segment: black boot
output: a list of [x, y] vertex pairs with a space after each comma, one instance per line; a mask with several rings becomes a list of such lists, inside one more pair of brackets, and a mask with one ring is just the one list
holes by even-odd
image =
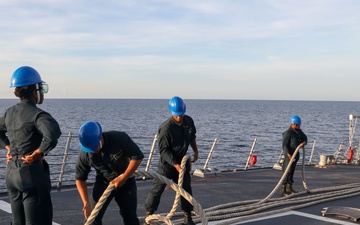
[[196, 225], [193, 221], [191, 216], [191, 212], [184, 212], [184, 225]]
[[291, 194], [290, 192], [287, 192], [286, 187], [288, 187], [284, 184], [283, 184], [281, 189], [280, 190], [280, 196], [283, 197], [287, 196]]
[[154, 211], [146, 211], [146, 215], [144, 225], [151, 225], [148, 223], [146, 223], [146, 217], [150, 216], [148, 215], [153, 215]]
[[293, 188], [292, 190], [292, 184], [290, 183], [289, 182], [286, 186], [286, 192], [292, 194], [297, 193], [297, 190], [296, 192]]

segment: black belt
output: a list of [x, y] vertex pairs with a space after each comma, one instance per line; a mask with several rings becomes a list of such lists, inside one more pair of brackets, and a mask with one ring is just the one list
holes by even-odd
[[15, 161], [22, 158], [23, 157], [25, 156], [21, 155], [17, 154], [18, 155], [12, 155], [12, 159], [10, 159]]

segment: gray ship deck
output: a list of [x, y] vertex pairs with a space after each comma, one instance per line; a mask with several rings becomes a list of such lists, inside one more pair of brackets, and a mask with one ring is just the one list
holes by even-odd
[[[244, 202], [251, 200], [261, 200], [268, 196], [275, 187], [282, 175], [281, 171], [276, 170], [269, 168], [263, 169], [251, 169], [246, 171], [224, 172], [218, 173], [217, 176], [205, 176], [205, 178], [193, 176], [192, 182], [193, 196], [206, 212], [212, 207], [222, 205], [227, 203]], [[232, 220], [236, 218], [240, 218], [239, 220], [230, 224], [262, 225], [269, 224], [288, 224], [290, 220], [292, 225], [305, 224], [309, 225], [314, 224], [320, 225], [325, 224], [358, 224], [358, 222], [353, 222], [345, 218], [333, 217], [327, 216], [323, 217], [321, 213], [324, 207], [341, 206], [360, 208], [360, 191], [355, 191], [351, 195], [335, 199], [329, 198], [315, 204], [307, 203], [308, 204], [300, 203], [300, 199], [286, 205], [277, 205], [247, 216], [243, 216], [230, 218], [227, 220]], [[319, 168], [312, 166], [306, 166], [306, 182], [310, 191], [321, 188], [360, 183], [360, 165], [336, 165], [323, 168]], [[76, 189], [64, 187], [61, 191], [53, 190], [52, 197], [54, 210], [53, 225], [60, 225], [79, 224], [83, 223], [82, 204]], [[145, 213], [143, 207], [146, 197], [151, 187], [151, 180], [138, 180], [138, 216], [143, 220]], [[120, 216], [118, 212], [118, 208], [113, 201], [109, 207], [103, 220], [104, 225], [122, 224]], [[161, 200], [160, 209], [155, 213], [165, 213], [169, 212], [173, 204], [175, 193], [170, 187], [164, 193]], [[11, 215], [8, 198], [4, 196], [0, 198], [0, 224], [10, 224], [11, 220]], [[295, 174], [295, 180], [294, 189], [302, 193], [287, 199], [293, 199], [297, 197], [311, 197], [317, 195], [314, 193], [306, 193], [301, 181], [301, 167], [298, 167]], [[278, 190], [270, 200], [279, 203], [285, 202], [284, 198], [278, 200]], [[208, 224], [224, 224], [225, 218], [215, 221], [210, 217]], [[254, 209], [261, 207], [253, 202], [250, 206]], [[201, 224], [199, 217], [195, 217], [197, 224]], [[171, 221], [180, 221], [181, 218], [176, 218]]]

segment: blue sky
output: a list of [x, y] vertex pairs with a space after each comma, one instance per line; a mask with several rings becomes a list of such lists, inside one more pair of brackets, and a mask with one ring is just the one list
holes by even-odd
[[10, 77], [14, 70], [23, 65], [34, 66], [51, 88], [46, 98], [170, 98], [175, 95], [188, 99], [254, 99], [277, 100], [326, 100], [359, 101], [360, 67], [360, 1], [356, 0], [230, 0], [168, 0], [123, 1], [119, 0], [98, 1], [90, 0], [14, 0], [0, 2], [0, 98], [13, 98], [13, 90], [9, 88]]

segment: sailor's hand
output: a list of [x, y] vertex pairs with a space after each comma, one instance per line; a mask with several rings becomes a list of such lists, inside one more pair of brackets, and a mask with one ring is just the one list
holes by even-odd
[[7, 165], [12, 158], [12, 154], [11, 156], [10, 151], [8, 151], [6, 155], [6, 163]]
[[124, 184], [126, 180], [123, 179], [123, 176], [121, 176], [116, 178], [109, 183], [112, 183], [115, 187], [115, 189], [119, 188]]
[[[288, 158], [291, 160], [292, 156], [293, 155], [288, 154]], [[296, 162], [296, 158], [295, 158], [291, 161], [295, 162]]]
[[305, 141], [301, 143], [300, 142], [300, 147], [304, 147], [307, 143]]
[[25, 164], [30, 164], [34, 163], [43, 159], [43, 155], [41, 151], [37, 149], [37, 150], [34, 151], [31, 155], [27, 155], [21, 158]]
[[91, 211], [92, 211], [90, 203], [89, 202], [85, 204], [82, 210], [84, 213], [84, 215], [85, 219], [89, 219], [87, 218], [91, 215]]
[[198, 152], [196, 152], [198, 151], [194, 152], [194, 156], [192, 161], [193, 163], [197, 161], [198, 159]]
[[174, 164], [175, 169], [178, 171], [179, 174], [181, 172], [181, 168], [180, 164]]
[[7, 150], [6, 159], [6, 163], [7, 165], [12, 158], [11, 154], [10, 153], [10, 145], [6, 145], [5, 148]]

